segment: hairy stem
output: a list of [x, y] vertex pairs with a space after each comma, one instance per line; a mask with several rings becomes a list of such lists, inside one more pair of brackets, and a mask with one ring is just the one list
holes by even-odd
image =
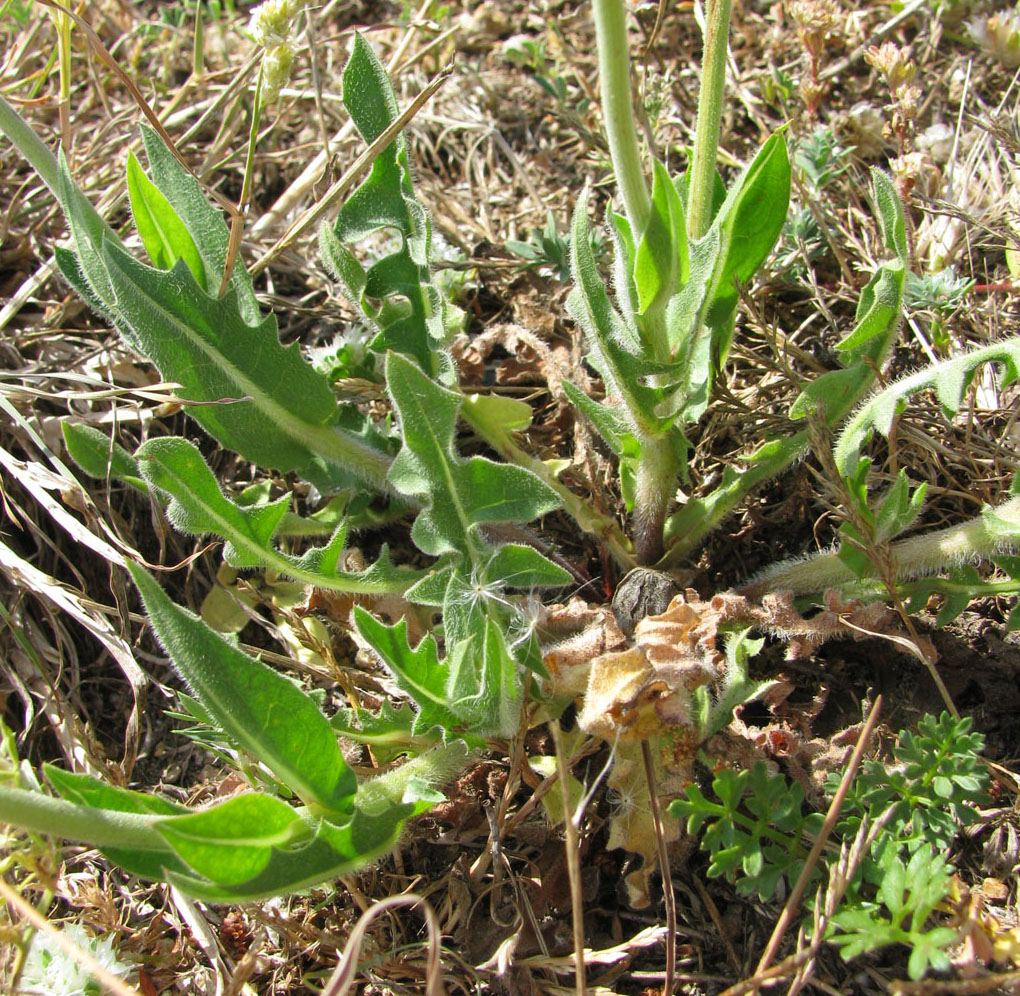
[[[982, 514], [957, 526], [914, 537], [892, 544], [891, 551], [896, 568], [897, 580], [903, 580], [958, 564], [983, 558], [1020, 543], [1020, 497], [1014, 497], [992, 510], [999, 522], [994, 529]], [[859, 580], [843, 563], [834, 552], [826, 552], [804, 560], [784, 562], [768, 570], [740, 589], [741, 593], [753, 597], [759, 597], [769, 591], [790, 590], [797, 594], [818, 593], [827, 589], [855, 583]], [[1011, 536], [1003, 526], [1003, 522], [1017, 526]]]
[[663, 529], [667, 513], [675, 493], [680, 462], [669, 437], [647, 437], [641, 440], [641, 455], [636, 474], [634, 506], [632, 518], [635, 553], [640, 564], [649, 565], [657, 563], [663, 555]]
[[597, 49], [604, 122], [613, 166], [627, 216], [636, 237], [640, 237], [647, 224], [651, 209], [651, 201], [644, 173], [636, 129], [630, 82], [630, 65], [627, 38], [625, 7], [621, 0], [594, 0], [593, 7], [597, 40]]
[[705, 21], [704, 53], [687, 213], [688, 235], [693, 240], [703, 237], [710, 226], [712, 199], [716, 173], [716, 162], [722, 115], [731, 6], [731, 0], [708, 0]]
[[169, 847], [152, 824], [155, 817], [83, 806], [38, 792], [4, 786], [0, 786], [0, 823], [7, 823], [34, 832], [78, 841], [99, 847], [116, 847], [149, 850], [169, 851]]

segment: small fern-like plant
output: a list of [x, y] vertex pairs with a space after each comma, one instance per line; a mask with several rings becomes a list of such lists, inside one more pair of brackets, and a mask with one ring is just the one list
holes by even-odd
[[[882, 827], [854, 871], [838, 908], [831, 917], [827, 937], [847, 959], [897, 942], [911, 948], [908, 971], [917, 980], [930, 968], [945, 968], [950, 961], [945, 949], [957, 939], [957, 931], [948, 926], [931, 923], [934, 912], [950, 893], [952, 870], [945, 857], [958, 833], [979, 818], [977, 808], [986, 798], [989, 778], [982, 761], [983, 737], [971, 730], [971, 720], [925, 715], [915, 733], [900, 731], [889, 761], [869, 760], [863, 764], [846, 795], [833, 846], [812, 873], [815, 880], [825, 880], [842, 844], [851, 844], [864, 821]], [[737, 772], [725, 767], [713, 774], [710, 799], [694, 783], [669, 807], [673, 816], [686, 820], [688, 832], [700, 835], [700, 847], [710, 855], [709, 877], [730, 877], [740, 894], [757, 894], [762, 901], [773, 897], [782, 881], [790, 888], [801, 872], [813, 837], [821, 827], [822, 813], [805, 811], [803, 789], [758, 761], [752, 769]], [[830, 774], [826, 789], [834, 793], [840, 779]]]

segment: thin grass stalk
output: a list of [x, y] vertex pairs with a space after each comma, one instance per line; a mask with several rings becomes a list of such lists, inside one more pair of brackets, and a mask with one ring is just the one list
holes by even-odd
[[880, 694], [874, 702], [837, 789], [830, 803], [821, 829], [810, 851], [758, 964], [755, 975], [760, 974], [768, 968], [778, 949], [784, 935], [796, 914], [804, 897], [809, 879], [838, 820], [844, 801], [863, 758], [880, 713], [883, 698]]
[[320, 996], [346, 996], [357, 977], [361, 948], [371, 924], [379, 915], [395, 908], [421, 906], [424, 912], [428, 939], [425, 996], [445, 996], [440, 955], [441, 951], [441, 937], [437, 918], [430, 904], [421, 896], [414, 894], [405, 894], [388, 897], [376, 903], [360, 917], [349, 937], [336, 968], [322, 991]]
[[558, 722], [554, 719], [548, 725], [554, 744], [557, 771], [564, 808], [565, 848], [571, 899], [575, 974], [575, 990], [578, 996], [586, 996], [586, 970], [584, 954], [583, 892], [582, 888], [578, 829], [584, 806], [578, 808], [577, 812], [572, 811], [570, 796], [567, 764]]
[[672, 996], [675, 983], [676, 959], [676, 935], [677, 929], [676, 908], [661, 810], [656, 784], [653, 760], [648, 739], [641, 740], [643, 762], [649, 796], [650, 807], [656, 838], [666, 915], [666, 931], [665, 974], [662, 992], [662, 996]]

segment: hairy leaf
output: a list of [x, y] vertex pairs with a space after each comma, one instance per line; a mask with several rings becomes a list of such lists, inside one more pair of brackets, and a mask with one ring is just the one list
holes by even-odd
[[195, 872], [220, 885], [232, 886], [252, 880], [267, 867], [274, 851], [311, 836], [310, 828], [290, 806], [270, 795], [247, 792], [199, 812], [171, 817], [156, 823], [156, 827], [180, 858]]
[[167, 199], [145, 174], [133, 152], [129, 152], [127, 167], [127, 187], [136, 228], [152, 263], [158, 269], [167, 270], [172, 268], [182, 258], [202, 289], [209, 291], [204, 264], [194, 239]]
[[167, 513], [175, 528], [188, 535], [214, 534], [228, 541], [223, 555], [229, 565], [240, 568], [263, 567], [273, 568], [285, 576], [319, 587], [362, 594], [374, 594], [404, 590], [417, 576], [416, 572], [394, 567], [384, 550], [378, 561], [362, 571], [349, 572], [342, 569], [342, 559], [347, 533], [344, 523], [340, 522], [326, 546], [312, 548], [299, 557], [285, 553], [272, 544], [288, 512], [291, 496], [285, 495], [274, 502], [242, 505], [224, 496], [217, 481], [196, 447], [184, 438], [169, 437], [146, 441], [135, 454], [143, 477], [150, 487], [169, 498]]
[[76, 464], [89, 476], [100, 479], [122, 480], [144, 493], [147, 489], [134, 456], [102, 430], [86, 424], [65, 419], [61, 423], [62, 435], [69, 454]]
[[1004, 370], [1003, 387], [1016, 380], [1020, 363], [1020, 338], [1011, 338], [973, 351], [964, 355], [932, 365], [891, 385], [875, 394], [863, 404], [849, 421], [834, 446], [834, 457], [841, 474], [849, 475], [855, 467], [861, 448], [874, 430], [884, 435], [888, 434], [895, 416], [901, 411], [910, 397], [923, 389], [933, 388], [943, 408], [950, 413], [957, 412], [974, 373], [981, 365], [991, 362], [1003, 364]]
[[312, 699], [291, 681], [239, 650], [191, 613], [175, 604], [144, 569], [129, 563], [129, 570], [141, 593], [153, 627], [183, 679], [215, 723], [232, 741], [258, 758], [314, 811], [340, 816], [350, 813], [356, 778], [343, 759], [333, 730]]
[[423, 552], [434, 555], [453, 553], [480, 561], [487, 544], [480, 537], [479, 526], [488, 523], [527, 522], [558, 507], [561, 501], [554, 491], [527, 470], [478, 457], [462, 460], [455, 452], [454, 439], [461, 396], [431, 381], [412, 361], [392, 352], [386, 362], [387, 387], [399, 417], [403, 446], [390, 469], [389, 480], [398, 492], [421, 500], [426, 507], [418, 516], [412, 530], [412, 539]]
[[[447, 339], [445, 300], [434, 285], [429, 271], [431, 227], [427, 214], [415, 197], [404, 137], [400, 134], [374, 161], [369, 175], [344, 203], [332, 228], [320, 230], [320, 247], [325, 262], [342, 283], [345, 292], [377, 333], [371, 348], [381, 353], [392, 350], [411, 356], [432, 377], [450, 370], [438, 348]], [[395, 95], [381, 62], [361, 35], [355, 35], [351, 56], [342, 73], [342, 99], [360, 134], [369, 143], [379, 136], [399, 115]], [[364, 270], [343, 243], [358, 241], [385, 227], [399, 235], [400, 247]]]
[[217, 299], [203, 292], [183, 261], [166, 273], [143, 266], [112, 244], [105, 243], [104, 261], [117, 296], [116, 311], [133, 330], [139, 346], [166, 378], [182, 383], [181, 395], [189, 400], [209, 403], [191, 408], [192, 417], [222, 443], [260, 465], [284, 471], [299, 470], [310, 478], [332, 486], [352, 474], [380, 488], [389, 460], [362, 435], [338, 427], [339, 412], [327, 379], [303, 360], [295, 343], [285, 348], [279, 343], [275, 317], [271, 315], [254, 328], [241, 319], [234, 290]]

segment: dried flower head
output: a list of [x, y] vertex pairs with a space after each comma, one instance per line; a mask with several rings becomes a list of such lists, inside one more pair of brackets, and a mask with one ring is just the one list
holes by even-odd
[[879, 46], [870, 46], [864, 54], [865, 61], [884, 75], [891, 92], [895, 94], [907, 83], [913, 79], [916, 73], [916, 66], [910, 58], [909, 49], [905, 49], [892, 42], [886, 42]]
[[291, 35], [295, 19], [304, 6], [303, 0], [268, 0], [254, 8], [250, 16], [248, 30], [257, 44], [268, 50], [287, 43]]
[[[44, 993], [48, 996], [98, 996], [103, 990], [88, 971], [48, 935], [40, 933], [34, 937], [26, 959], [21, 981], [25, 993]], [[110, 938], [93, 938], [78, 923], [67, 923], [62, 930], [63, 935], [77, 947], [87, 952], [111, 974], [123, 978], [130, 973], [131, 967], [119, 961]]]
[[848, 113], [843, 128], [844, 133], [857, 154], [864, 159], [873, 159], [879, 157], [889, 143], [884, 133], [885, 120], [881, 112], [873, 104], [861, 101], [854, 105]]
[[265, 104], [274, 103], [278, 98], [281, 90], [289, 80], [295, 53], [291, 45], [291, 38], [298, 16], [305, 5], [305, 0], [267, 0], [252, 10], [248, 29], [255, 42], [265, 49], [262, 70], [262, 99]]
[[262, 99], [267, 104], [273, 103], [278, 99], [281, 89], [289, 82], [294, 56], [293, 50], [289, 44], [285, 43], [274, 47], [266, 51], [263, 61]]
[[838, 0], [791, 0], [788, 4], [788, 12], [796, 24], [801, 43], [814, 60], [822, 53], [825, 43], [830, 40], [841, 36], [844, 31], [844, 20]]
[[1005, 67], [1011, 69], [1020, 66], [1020, 6], [1010, 10], [1000, 11], [990, 16], [981, 16], [968, 22], [967, 29], [972, 39], [983, 49]]

